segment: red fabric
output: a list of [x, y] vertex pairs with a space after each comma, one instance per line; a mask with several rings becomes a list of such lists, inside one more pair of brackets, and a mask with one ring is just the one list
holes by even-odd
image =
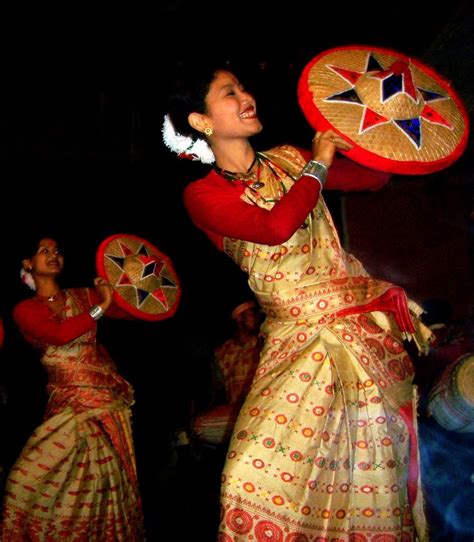
[[316, 205], [320, 190], [320, 184], [311, 177], [303, 177], [295, 184], [285, 197], [275, 204], [271, 211], [248, 204], [239, 198], [245, 187], [240, 184], [230, 182], [221, 177], [213, 170], [204, 178], [187, 186], [184, 193], [184, 203], [195, 225], [205, 231], [216, 245], [222, 250], [222, 237], [231, 237], [245, 240], [251, 242], [269, 245], [277, 245], [287, 241], [303, 223], [308, 214]]
[[401, 406], [399, 410], [401, 416], [406, 423], [409, 435], [409, 441], [410, 445], [409, 452], [409, 461], [408, 470], [407, 489], [408, 499], [411, 506], [415, 506], [418, 488], [419, 469], [418, 450], [418, 439], [414, 424], [414, 415], [412, 402], [411, 401]]
[[[390, 180], [391, 174], [365, 167], [349, 159], [336, 155], [333, 163], [329, 170], [328, 178], [324, 188], [328, 190], [354, 191], [373, 190], [378, 190]], [[303, 149], [298, 149], [307, 160], [311, 160], [311, 153]]]
[[60, 346], [68, 343], [91, 329], [95, 326], [95, 322], [87, 311], [77, 316], [73, 317], [67, 318], [62, 321], [48, 309], [48, 307], [36, 298], [32, 298], [21, 302], [15, 306], [13, 313], [13, 317], [20, 330], [27, 340], [35, 345], [42, 344], [52, 344], [56, 346]]
[[[184, 192], [184, 204], [195, 225], [204, 231], [219, 249], [223, 250], [223, 237], [231, 237], [247, 241], [271, 246], [281, 244], [288, 240], [302, 224], [317, 202], [320, 190], [320, 184], [311, 177], [302, 177], [292, 188], [270, 211], [247, 203], [239, 198], [244, 190], [243, 184], [229, 182], [212, 170], [207, 176], [187, 186]], [[339, 190], [355, 190], [378, 189], [390, 179], [388, 174], [370, 170], [343, 158], [337, 158], [330, 170], [326, 187]], [[305, 158], [310, 158], [310, 153], [301, 151]]]
[[[15, 306], [13, 313], [14, 319], [20, 330], [27, 340], [34, 345], [43, 344], [52, 344], [56, 346], [60, 346], [68, 343], [95, 327], [96, 323], [87, 310], [79, 315], [61, 320], [49, 310], [48, 306], [36, 298], [32, 298], [21, 302]], [[106, 315], [115, 318], [130, 318], [130, 315], [113, 303], [106, 312]], [[100, 302], [98, 295], [94, 289], [89, 290], [91, 302], [91, 306]]]
[[338, 311], [336, 314], [339, 318], [353, 314], [358, 314], [364, 312], [372, 312], [377, 311], [390, 312], [394, 317], [401, 332], [406, 332], [415, 333], [415, 329], [408, 309], [406, 294], [402, 288], [397, 286], [393, 286], [382, 295], [365, 305], [352, 307]]

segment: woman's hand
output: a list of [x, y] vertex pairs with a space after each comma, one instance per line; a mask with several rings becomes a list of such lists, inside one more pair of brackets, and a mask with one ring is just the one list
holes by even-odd
[[111, 284], [102, 277], [98, 277], [94, 279], [94, 283], [96, 291], [101, 301], [100, 301], [99, 305], [104, 312], [108, 309], [112, 301], [113, 288]]
[[353, 147], [340, 136], [336, 134], [333, 130], [328, 130], [324, 132], [316, 132], [316, 133], [312, 141], [312, 150], [313, 160], [321, 161], [329, 168], [332, 164], [336, 150], [348, 150]]

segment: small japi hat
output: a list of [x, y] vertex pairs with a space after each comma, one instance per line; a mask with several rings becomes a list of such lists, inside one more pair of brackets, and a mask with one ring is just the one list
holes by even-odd
[[461, 156], [467, 144], [469, 129], [468, 115], [461, 100], [449, 82], [445, 80], [433, 69], [419, 61], [392, 50], [376, 47], [349, 45], [328, 50], [313, 58], [304, 69], [298, 82], [298, 98], [300, 106], [308, 122], [315, 130], [322, 131], [332, 129], [352, 145], [351, 149], [343, 152], [347, 157], [370, 168], [393, 173], [412, 175], [431, 173], [447, 167]]
[[240, 314], [241, 314], [247, 310], [256, 307], [256, 303], [255, 302], [250, 300], [239, 305], [232, 310], [231, 315], [232, 320], [236, 320]]
[[123, 309], [135, 318], [151, 321], [162, 320], [173, 316], [178, 307], [181, 294], [181, 289], [178, 277], [169, 258], [155, 246], [146, 240], [136, 236], [127, 234], [116, 234], [105, 239], [100, 245], [96, 254], [96, 266], [98, 275], [110, 282], [114, 289], [114, 301]]

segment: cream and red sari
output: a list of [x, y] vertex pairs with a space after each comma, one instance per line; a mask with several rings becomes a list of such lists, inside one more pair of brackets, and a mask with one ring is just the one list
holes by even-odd
[[[302, 227], [284, 244], [276, 246], [261, 245], [229, 238], [224, 239], [224, 249], [249, 276], [249, 283], [267, 316], [262, 329], [266, 341], [252, 386], [235, 425], [222, 478], [221, 520], [218, 542], [256, 541], [261, 542], [322, 542], [336, 541], [375, 542], [427, 540], [419, 478], [413, 365], [404, 348], [401, 328], [408, 322], [403, 317], [406, 300], [402, 291], [391, 284], [370, 278], [358, 260], [343, 250], [328, 210], [321, 196], [317, 205]], [[306, 160], [293, 147], [281, 147], [265, 154], [272, 164], [271, 171], [264, 162], [263, 187], [258, 190], [247, 188], [242, 197], [250, 204], [270, 208], [290, 188]], [[407, 327], [419, 344], [423, 342], [414, 326], [418, 321], [412, 320]]]
[[[42, 362], [48, 373], [49, 400], [44, 423], [35, 430], [12, 469], [6, 484], [1, 531], [1, 542], [46, 541], [73, 540], [78, 542], [111, 541], [134, 542], [144, 540], [141, 503], [139, 495], [130, 423], [130, 406], [133, 402], [133, 389], [119, 374], [105, 350], [96, 344], [96, 326], [91, 330], [62, 346], [42, 345]], [[64, 317], [72, 317], [84, 312], [93, 304], [88, 289], [66, 290], [67, 298]]]

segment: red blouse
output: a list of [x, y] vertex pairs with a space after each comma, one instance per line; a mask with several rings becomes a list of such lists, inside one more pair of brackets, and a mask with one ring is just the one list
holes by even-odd
[[[59, 346], [66, 344], [90, 330], [94, 328], [96, 322], [90, 315], [88, 310], [76, 316], [66, 318], [61, 320], [48, 308], [47, 304], [34, 297], [21, 302], [14, 307], [13, 313], [13, 317], [21, 332], [29, 342], [34, 345], [43, 344], [49, 344]], [[105, 315], [115, 318], [129, 318], [130, 316], [118, 306], [112, 303]], [[99, 298], [94, 289], [89, 289], [91, 306], [100, 302]]]
[[[187, 186], [184, 192], [184, 203], [195, 225], [204, 231], [219, 249], [223, 251], [223, 237], [230, 237], [267, 245], [278, 245], [288, 240], [300, 226], [317, 203], [320, 191], [320, 184], [311, 177], [303, 176], [294, 184], [289, 192], [269, 210], [248, 204], [239, 198], [245, 189], [243, 184], [229, 181], [220, 176], [215, 170], [211, 170], [207, 176]], [[337, 190], [376, 190], [389, 181], [389, 174], [375, 171], [359, 165], [345, 158], [336, 157], [330, 170], [325, 188]], [[309, 160], [310, 154], [305, 151], [300, 152]]]

